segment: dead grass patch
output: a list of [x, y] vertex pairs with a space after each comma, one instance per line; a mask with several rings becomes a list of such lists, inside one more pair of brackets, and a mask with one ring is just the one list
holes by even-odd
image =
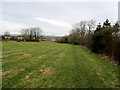
[[18, 51], [22, 51], [20, 50], [14, 50], [10, 51], [6, 51], [1, 53], [8, 53]]
[[15, 72], [19, 71], [23, 71], [24, 69], [13, 70], [13, 69], [9, 71], [2, 72], [2, 75], [5, 75], [11, 72], [17, 71]]
[[42, 55], [37, 58], [43, 58], [48, 57], [46, 56], [53, 54], [51, 53], [55, 53], [55, 51], [52, 51], [52, 52], [45, 54], [47, 55]]
[[60, 54], [53, 56], [56, 57], [61, 58], [65, 56], [65, 53], [60, 53]]
[[24, 77], [26, 78], [24, 79], [29, 80], [30, 79], [30, 75], [34, 74], [32, 73], [30, 73]]
[[2, 55], [0, 55], [0, 58], [2, 58]]
[[28, 67], [32, 66], [32, 64], [30, 63], [20, 63], [19, 65], [25, 67], [23, 68]]
[[6, 71], [1, 73], [3, 74], [1, 75], [6, 75], [8, 73], [12, 71]]
[[18, 74], [19, 71], [24, 71], [24, 69], [20, 69], [16, 70], [13, 70], [2, 72], [2, 76], [4, 77], [1, 78], [7, 78], [12, 77]]
[[113, 57], [108, 56], [104, 55], [98, 55], [103, 59], [109, 61], [113, 64], [117, 66], [117, 64], [114, 60]]
[[0, 79], [2, 79], [2, 71], [0, 71]]
[[14, 76], [18, 74], [18, 71], [8, 71], [6, 74], [5, 72], [2, 78], [9, 78]]
[[14, 53], [9, 55], [2, 55], [2, 58], [8, 57], [14, 55], [20, 54], [24, 54], [26, 52], [16, 52], [18, 53]]
[[29, 76], [26, 76], [25, 79], [29, 79]]
[[24, 54], [19, 56], [18, 55], [17, 60], [20, 59], [26, 58], [31, 56], [31, 54]]
[[40, 58], [44, 58], [48, 56], [46, 55], [42, 55], [38, 57], [38, 58], [42, 59]]
[[47, 77], [53, 74], [55, 71], [53, 68], [48, 68], [42, 71], [44, 76]]
[[6, 52], [1, 52], [4, 53], [9, 53], [13, 51], [4, 51]]

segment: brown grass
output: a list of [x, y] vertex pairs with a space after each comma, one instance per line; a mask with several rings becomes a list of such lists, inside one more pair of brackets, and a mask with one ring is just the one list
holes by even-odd
[[55, 71], [53, 68], [48, 68], [44, 70], [43, 69], [43, 74], [46, 78], [47, 77], [53, 74]]
[[18, 74], [18, 71], [5, 71], [7, 72], [3, 72], [3, 74], [2, 78], [9, 78], [14, 76]]
[[13, 70], [2, 72], [2, 78], [5, 78], [12, 77], [18, 74], [19, 71], [23, 71], [25, 69], [20, 69], [16, 70]]
[[65, 53], [61, 53], [58, 55], [53, 56], [56, 57], [61, 58], [65, 56]]
[[32, 55], [30, 54], [24, 54], [19, 56], [18, 55], [17, 60], [29, 57]]
[[14, 55], [20, 54], [24, 54], [26, 52], [16, 52], [18, 53], [14, 53], [9, 55], [2, 55], [2, 58], [8, 57]]
[[10, 51], [6, 51], [1, 53], [8, 53], [18, 51], [22, 51], [20, 50], [14, 50]]
[[38, 57], [38, 58], [42, 59], [40, 58], [44, 58], [48, 56], [46, 55], [42, 55]]

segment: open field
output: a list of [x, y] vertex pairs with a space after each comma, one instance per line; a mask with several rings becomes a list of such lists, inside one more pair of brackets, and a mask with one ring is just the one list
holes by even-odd
[[118, 77], [118, 66], [116, 66], [112, 64], [106, 60], [101, 59], [99, 56], [92, 53], [88, 50], [84, 48], [81, 46], [72, 45], [68, 44], [62, 44], [51, 42], [3, 42], [2, 51], [3, 58], [2, 61], [2, 66], [3, 74], [2, 72], [3, 84], [3, 88], [42, 88], [47, 87], [52, 88], [50, 87], [63, 88], [102, 88], [107, 87], [111, 88], [120, 87]]

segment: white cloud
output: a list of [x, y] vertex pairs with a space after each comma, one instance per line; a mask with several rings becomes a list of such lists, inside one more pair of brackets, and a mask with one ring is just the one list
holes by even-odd
[[48, 19], [40, 18], [34, 18], [37, 20], [51, 24], [57, 26], [63, 27], [71, 29], [72, 27], [72, 26], [64, 22], [57, 21]]
[[0, 0], [3, 2], [118, 2], [120, 0]]
[[[82, 2], [74, 3], [48, 3], [50, 2], [46, 3], [41, 2], [39, 3], [18, 3], [11, 3], [13, 2], [7, 3], [2, 3], [2, 7], [3, 13], [1, 14], [4, 20], [2, 23], [3, 23], [3, 29], [0, 29], [1, 30], [0, 33], [5, 31], [9, 31], [15, 33], [19, 33], [21, 29], [27, 27], [28, 25], [32, 27], [36, 26], [41, 28], [45, 34], [45, 35], [49, 34], [54, 35], [64, 35], [68, 33], [71, 29], [73, 24], [74, 24], [83, 20], [87, 20], [94, 19], [99, 23], [100, 22], [102, 22], [107, 18], [114, 23], [117, 19], [117, 2], [111, 2], [113, 3], [106, 2], [106, 0], [102, 2], [100, 0], [96, 0], [101, 2], [102, 3], [88, 1], [91, 3], [80, 3]], [[59, 0], [60, 2], [64, 0]], [[8, 0], [3, 0], [6, 1], [10, 1]], [[65, 0], [63, 1], [67, 1], [69, 0]], [[82, 0], [81, 0], [81, 1], [85, 2]], [[74, 0], [76, 1], [78, 0]], [[108, 0], [110, 1], [112, 0]]]
[[8, 31], [12, 33], [13, 34], [18, 34], [22, 28], [27, 28], [31, 26], [15, 23], [13, 22], [4, 21], [0, 21], [0, 23], [2, 27], [0, 31], [1, 35], [2, 34], [6, 31]]

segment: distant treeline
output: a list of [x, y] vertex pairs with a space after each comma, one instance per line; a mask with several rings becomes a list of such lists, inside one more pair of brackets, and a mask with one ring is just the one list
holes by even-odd
[[58, 40], [58, 42], [63, 43], [69, 43], [77, 45], [82, 45], [86, 47], [92, 51], [92, 52], [107, 56], [108, 58], [109, 56], [109, 59], [114, 61], [118, 64], [120, 64], [120, 31], [118, 22], [117, 22], [113, 25], [112, 26], [108, 19], [106, 19], [105, 23], [104, 21], [102, 26], [99, 22], [99, 26], [98, 24], [96, 28], [95, 22], [94, 20], [86, 21], [81, 21], [81, 22], [74, 25], [73, 24], [73, 28], [68, 36], [64, 36]]
[[53, 36], [44, 36], [43, 33], [42, 29], [38, 27], [33, 27], [29, 28], [25, 28], [20, 31], [20, 35], [12, 36], [9, 31], [7, 31], [3, 34], [5, 35], [0, 36], [1, 40], [0, 41], [13, 41], [24, 42], [22, 41], [27, 42], [34, 42], [45, 41], [49, 41], [56, 42], [56, 38], [57, 39], [61, 37]]

